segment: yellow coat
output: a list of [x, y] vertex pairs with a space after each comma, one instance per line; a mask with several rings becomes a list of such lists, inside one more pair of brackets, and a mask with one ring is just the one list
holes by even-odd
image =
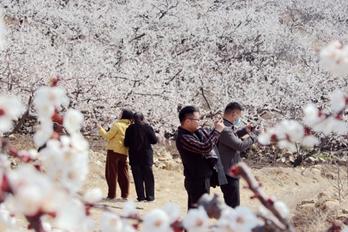
[[117, 153], [123, 154], [128, 156], [128, 148], [124, 146], [125, 131], [131, 123], [130, 120], [126, 119], [121, 119], [113, 124], [110, 130], [107, 133], [102, 127], [99, 131], [99, 134], [103, 137], [108, 140], [108, 144], [107, 145], [106, 150], [112, 150]]

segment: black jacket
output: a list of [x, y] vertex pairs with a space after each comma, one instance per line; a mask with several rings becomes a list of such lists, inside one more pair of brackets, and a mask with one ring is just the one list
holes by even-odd
[[213, 169], [211, 166], [210, 161], [205, 158], [205, 154], [209, 153], [215, 146], [219, 138], [220, 134], [218, 131], [214, 130], [212, 131], [206, 141], [203, 142], [195, 132], [191, 132], [181, 127], [178, 127], [178, 133], [176, 139], [176, 145], [182, 160], [184, 168], [184, 174], [186, 178], [197, 178], [210, 177], [213, 173]]
[[129, 161], [131, 166], [140, 166], [153, 165], [153, 151], [151, 145], [151, 144], [155, 144], [158, 142], [158, 138], [157, 138], [153, 129], [149, 124], [145, 123], [146, 135], [146, 141], [143, 145], [139, 151], [135, 147], [134, 141], [138, 139], [138, 137], [134, 130], [134, 126], [133, 124], [128, 127], [126, 131], [125, 136], [124, 145], [129, 148]]

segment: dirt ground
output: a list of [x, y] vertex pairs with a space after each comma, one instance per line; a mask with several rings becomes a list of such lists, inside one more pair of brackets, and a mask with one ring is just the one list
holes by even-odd
[[[348, 193], [347, 186], [347, 181], [343, 183], [346, 170], [342, 169], [340, 178], [338, 178], [337, 171], [341, 170], [334, 166], [323, 164], [304, 168], [300, 167], [293, 168], [289, 167], [264, 167], [252, 170], [257, 180], [261, 182], [264, 190], [270, 197], [275, 197], [280, 200], [284, 201], [291, 211], [290, 219], [295, 226], [296, 231], [322, 231], [328, 228], [333, 214], [337, 215], [348, 206], [344, 193]], [[134, 184], [131, 176], [130, 196], [129, 199], [135, 201], [140, 216], [144, 216], [147, 213], [156, 208], [161, 208], [167, 203], [171, 202], [179, 205], [181, 212], [181, 216], [184, 216], [187, 210], [187, 199], [186, 192], [183, 185], [184, 179], [182, 171], [170, 171], [154, 167], [155, 181], [155, 202], [136, 202], [136, 196]], [[92, 161], [89, 166], [90, 171], [83, 188], [80, 192], [82, 193], [87, 189], [98, 187], [101, 188], [106, 197], [107, 187], [104, 175], [105, 156], [100, 155], [98, 162]], [[250, 207], [255, 212], [259, 211], [260, 203], [256, 200], [251, 200], [251, 192], [245, 188], [241, 188], [241, 205]], [[10, 140], [10, 146], [14, 146], [18, 149], [27, 149], [34, 146], [28, 137], [16, 136]], [[104, 153], [105, 142], [94, 138], [89, 138], [91, 149], [96, 152]], [[319, 198], [324, 195], [330, 201], [338, 202], [334, 210], [330, 210], [320, 207]], [[95, 223], [95, 227], [93, 231], [98, 231], [98, 225], [99, 217], [103, 210], [99, 209], [92, 209], [92, 216]], [[101, 202], [117, 212], [121, 210], [124, 202]], [[24, 228], [26, 227], [26, 222], [23, 218], [18, 218], [17, 224]], [[211, 194], [215, 193], [222, 196], [220, 188], [211, 188]], [[308, 205], [307, 202], [313, 203], [311, 208], [303, 210], [303, 205]], [[0, 224], [0, 231], [4, 231], [5, 226]], [[241, 187], [247, 185], [242, 179]], [[117, 193], [119, 198], [120, 192], [118, 188]], [[345, 221], [344, 217], [341, 221]]]

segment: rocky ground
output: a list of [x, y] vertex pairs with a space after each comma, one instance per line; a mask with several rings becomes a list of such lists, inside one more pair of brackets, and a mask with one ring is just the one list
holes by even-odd
[[[299, 166], [293, 169], [292, 165], [287, 165], [288, 156], [285, 161], [279, 160], [272, 163], [268, 162], [262, 162], [261, 153], [259, 157], [248, 157], [245, 161], [252, 169], [254, 175], [263, 185], [264, 190], [267, 194], [285, 202], [291, 211], [290, 219], [297, 231], [322, 231], [328, 228], [332, 220], [338, 220], [343, 224], [348, 224], [348, 205], [346, 193], [348, 193], [347, 176], [347, 167], [336, 165], [326, 162], [315, 162], [311, 165]], [[140, 216], [142, 216], [154, 209], [163, 207], [166, 203], [171, 202], [180, 206], [182, 217], [187, 211], [186, 205], [187, 199], [183, 183], [182, 165], [174, 146], [167, 141], [154, 147], [155, 151], [155, 163], [154, 170], [156, 186], [155, 187], [156, 201], [151, 203], [145, 202], [136, 202]], [[99, 187], [106, 195], [107, 187], [104, 176], [105, 158], [105, 154], [104, 149], [106, 142], [98, 137], [88, 137], [90, 144], [91, 151], [90, 156], [90, 171], [81, 193], [90, 188]], [[20, 150], [35, 147], [32, 142], [30, 137], [24, 136], [13, 136], [10, 141], [10, 146], [13, 146]], [[241, 189], [241, 204], [249, 207], [255, 212], [259, 210], [260, 204], [257, 200], [250, 200], [251, 192], [247, 189]], [[99, 204], [106, 205], [112, 210], [117, 211], [121, 210], [124, 203], [120, 201], [110, 202], [102, 202]], [[95, 231], [98, 231], [98, 219], [103, 210], [99, 209], [92, 209], [92, 216], [95, 222]], [[130, 200], [136, 201], [136, 197], [133, 180], [131, 186]], [[25, 228], [26, 224], [25, 220], [19, 217], [18, 224]], [[215, 193], [221, 196], [221, 192], [219, 188], [212, 189], [212, 194]], [[0, 231], [4, 231], [4, 226], [0, 224]], [[245, 186], [246, 184], [243, 180], [240, 185]], [[18, 164], [14, 162], [14, 167]]]

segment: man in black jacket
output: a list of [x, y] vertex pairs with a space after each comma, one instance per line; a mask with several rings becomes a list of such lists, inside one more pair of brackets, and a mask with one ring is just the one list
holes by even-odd
[[213, 168], [210, 162], [206, 157], [206, 155], [213, 150], [219, 138], [220, 134], [224, 127], [222, 119], [217, 120], [214, 124], [215, 128], [210, 134], [206, 134], [202, 137], [202, 131], [197, 131], [199, 126], [200, 118], [199, 110], [193, 106], [186, 106], [179, 111], [179, 119], [181, 124], [178, 128], [178, 132], [176, 140], [176, 145], [181, 157], [183, 163], [185, 180], [184, 181], [184, 185], [188, 195], [188, 209], [195, 208], [195, 205], [203, 194], [210, 193], [210, 179], [213, 173]]

